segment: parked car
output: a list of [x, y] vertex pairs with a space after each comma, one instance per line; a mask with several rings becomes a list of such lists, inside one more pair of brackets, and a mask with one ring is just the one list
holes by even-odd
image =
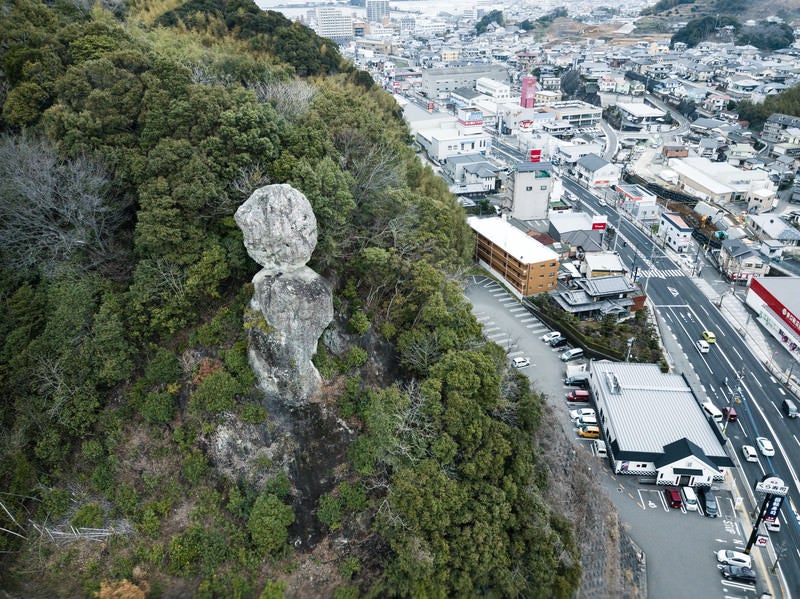
[[664, 492], [667, 502], [670, 507], [678, 509], [682, 507], [682, 501], [680, 492], [676, 488], [672, 487], [665, 487]]
[[722, 567], [722, 574], [725, 579], [749, 583], [756, 583], [756, 574], [751, 568], [732, 565], [727, 565]]
[[568, 362], [577, 359], [582, 358], [584, 354], [584, 350], [581, 348], [574, 348], [566, 351], [559, 355], [562, 362]]
[[583, 438], [596, 439], [600, 438], [600, 430], [598, 426], [586, 426], [578, 428], [578, 436]]
[[567, 401], [572, 402], [588, 402], [590, 399], [590, 395], [588, 391], [584, 390], [576, 390], [567, 394], [566, 397]]
[[554, 338], [549, 341], [550, 346], [555, 348], [556, 347], [560, 347], [566, 344], [568, 340], [567, 339], [567, 338], [560, 335], [559, 336]]
[[572, 421], [576, 421], [585, 416], [590, 416], [595, 417], [596, 415], [594, 408], [578, 408], [580, 409], [570, 410], [569, 414]]
[[758, 462], [758, 455], [756, 450], [753, 446], [749, 445], [742, 445], [741, 450], [745, 460], [749, 462]]
[[598, 457], [607, 457], [607, 448], [604, 440], [599, 439], [595, 439], [594, 444], [595, 452]]
[[723, 549], [716, 552], [717, 561], [724, 565], [731, 565], [751, 568], [751, 556], [741, 552]]
[[775, 455], [775, 451], [773, 446], [770, 440], [764, 437], [757, 437], [756, 442], [759, 449], [764, 456], [770, 457]]
[[540, 338], [546, 343], [550, 343], [551, 340], [560, 337], [562, 337], [561, 333], [557, 331], [554, 331], [547, 333]]
[[710, 344], [716, 343], [716, 337], [714, 332], [707, 330], [702, 331], [702, 336], [705, 341]]
[[529, 366], [530, 362], [529, 358], [525, 357], [515, 357], [511, 363], [512, 367], [517, 368], [523, 368]]
[[699, 488], [699, 496], [703, 505], [705, 516], [713, 518], [718, 517], [719, 513], [717, 501], [710, 488], [707, 487], [703, 488]]

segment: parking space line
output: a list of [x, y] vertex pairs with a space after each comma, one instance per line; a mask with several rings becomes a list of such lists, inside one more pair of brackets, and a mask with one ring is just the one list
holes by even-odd
[[508, 311], [512, 313], [525, 312], [526, 310], [526, 308], [522, 307], [519, 307], [511, 309]]
[[533, 317], [528, 317], [521, 320], [522, 323], [533, 322], [535, 322], [537, 319]]

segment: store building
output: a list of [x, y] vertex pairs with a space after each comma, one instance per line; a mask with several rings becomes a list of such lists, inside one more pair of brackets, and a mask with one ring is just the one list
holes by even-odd
[[758, 320], [764, 327], [796, 360], [800, 360], [800, 312], [800, 278], [794, 277], [764, 277], [751, 279], [745, 295], [745, 303], [755, 311]]

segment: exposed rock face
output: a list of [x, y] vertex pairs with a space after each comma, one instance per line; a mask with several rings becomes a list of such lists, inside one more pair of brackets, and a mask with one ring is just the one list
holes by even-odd
[[271, 185], [259, 189], [236, 211], [235, 220], [244, 233], [244, 242], [249, 255], [263, 267], [253, 278], [255, 290], [250, 306], [254, 313], [249, 316], [250, 338], [250, 361], [261, 386], [268, 395], [277, 396], [288, 406], [303, 406], [319, 388], [322, 379], [310, 360], [316, 351], [318, 338], [333, 318], [332, 294], [328, 283], [306, 265], [316, 245], [317, 237], [316, 220], [310, 204], [303, 194], [288, 185]]

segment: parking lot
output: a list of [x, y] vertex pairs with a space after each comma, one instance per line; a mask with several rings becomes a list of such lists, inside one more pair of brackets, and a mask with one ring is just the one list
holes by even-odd
[[[557, 411], [566, 431], [574, 437], [574, 442], [596, 456], [596, 485], [611, 498], [634, 539], [646, 554], [649, 597], [728, 597], [753, 598], [761, 596], [752, 584], [725, 580], [721, 575], [715, 555], [719, 549], [744, 550], [749, 532], [744, 530], [737, 516], [733, 487], [726, 482], [714, 488], [720, 513], [718, 518], [705, 517], [701, 506], [697, 512], [669, 507], [662, 488], [642, 482], [638, 477], [613, 474], [607, 459], [597, 456], [593, 439], [579, 438], [577, 426], [570, 420], [569, 410], [593, 407], [591, 403], [567, 403], [566, 394], [576, 389], [563, 384], [565, 365], [558, 357], [567, 347], [551, 348], [540, 338], [551, 330], [535, 317], [512, 295], [493, 280], [483, 277], [473, 277], [466, 293], [477, 319], [483, 324], [485, 336], [505, 349], [510, 361], [515, 358], [528, 358], [530, 365], [518, 369], [530, 378], [534, 388], [547, 396], [549, 402]], [[754, 558], [759, 549], [752, 549]]]

